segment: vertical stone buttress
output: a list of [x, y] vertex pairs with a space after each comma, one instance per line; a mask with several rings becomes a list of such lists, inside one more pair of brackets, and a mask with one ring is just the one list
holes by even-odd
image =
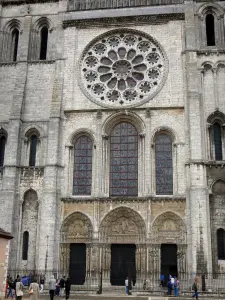
[[[1, 207], [3, 208], [1, 211], [1, 224], [4, 224], [4, 229], [13, 233], [14, 238], [11, 242], [10, 256], [9, 261], [9, 268], [15, 268], [17, 265], [17, 255], [20, 243], [19, 242], [19, 227], [18, 229], [20, 208], [21, 204], [19, 200], [19, 194], [17, 189], [19, 182], [19, 177], [20, 171], [18, 167], [20, 160], [20, 131], [22, 120], [23, 102], [24, 102], [27, 78], [27, 61], [16, 64], [15, 69], [16, 77], [13, 97], [8, 127], [8, 136], [5, 157], [3, 181], [1, 196]], [[18, 60], [26, 60], [27, 58], [31, 19], [30, 16], [24, 17], [23, 33], [20, 37], [20, 44], [23, 49], [23, 57], [18, 56]]]
[[[48, 141], [46, 161], [44, 176], [43, 198], [42, 200], [39, 224], [40, 224], [39, 244], [38, 255], [38, 270], [45, 270], [56, 271], [59, 264], [59, 250], [60, 228], [60, 211], [61, 189], [61, 183], [62, 169], [61, 160], [62, 156], [61, 151], [62, 147], [60, 143], [62, 134], [61, 132], [62, 128], [62, 98], [63, 80], [64, 60], [60, 59], [56, 59], [55, 64], [55, 76], [53, 86], [53, 90], [50, 115], [48, 129]], [[55, 33], [55, 40], [63, 40], [62, 31], [60, 28], [60, 17], [59, 17], [57, 29]], [[57, 57], [61, 57], [62, 50], [57, 48], [55, 54]]]
[[185, 34], [186, 38], [185, 42], [184, 61], [186, 65], [186, 101], [185, 106], [186, 128], [187, 160], [186, 168], [187, 184], [187, 218], [188, 226], [187, 230], [188, 234], [188, 270], [191, 272], [202, 272], [211, 271], [211, 240], [209, 232], [210, 220], [208, 205], [209, 205], [206, 177], [206, 170], [202, 161], [204, 158], [203, 149], [205, 146], [206, 141], [204, 139], [203, 130], [201, 127], [201, 118], [203, 118], [201, 107], [201, 75], [197, 67], [196, 36], [195, 20], [194, 19], [195, 9], [193, 0], [185, 0]]

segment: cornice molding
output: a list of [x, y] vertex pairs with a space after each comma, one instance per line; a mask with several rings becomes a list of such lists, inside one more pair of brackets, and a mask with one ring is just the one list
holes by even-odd
[[103, 25], [107, 25], [107, 27], [113, 26], [117, 25], [123, 27], [126, 22], [126, 25], [145, 24], [150, 22], [151, 24], [155, 24], [166, 23], [172, 20], [184, 20], [184, 16], [185, 17], [183, 13], [174, 13], [172, 14], [148, 15], [136, 16], [106, 18], [86, 19], [76, 19], [64, 20], [63, 22], [63, 26], [64, 28], [73, 27], [79, 27], [98, 26], [102, 27]]

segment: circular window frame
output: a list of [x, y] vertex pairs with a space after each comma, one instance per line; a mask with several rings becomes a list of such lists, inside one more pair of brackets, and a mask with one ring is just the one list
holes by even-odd
[[[78, 65], [79, 69], [78, 84], [84, 94], [89, 100], [98, 105], [105, 108], [115, 108], [119, 109], [135, 107], [142, 105], [148, 102], [156, 96], [161, 90], [165, 84], [168, 76], [169, 68], [169, 63], [168, 58], [165, 51], [159, 42], [154, 38], [150, 35], [144, 32], [138, 30], [132, 29], [122, 28], [124, 29], [116, 29], [108, 31], [96, 37], [90, 42], [87, 45], [84, 49], [80, 57]], [[103, 39], [108, 40], [109, 38], [118, 35], [137, 35], [146, 39], [151, 43], [156, 46], [157, 49], [160, 53], [162, 57], [164, 70], [161, 79], [158, 84], [156, 90], [141, 100], [139, 99], [131, 103], [127, 103], [121, 104], [113, 102], [114, 103], [110, 103], [102, 101], [96, 97], [95, 97], [88, 91], [84, 81], [83, 74], [85, 73], [82, 71], [83, 67], [83, 63], [86, 58], [87, 53], [89, 52], [92, 47]], [[95, 84], [101, 84], [100, 81]], [[124, 92], [128, 90], [127, 88]], [[134, 90], [137, 91], [137, 89]]]

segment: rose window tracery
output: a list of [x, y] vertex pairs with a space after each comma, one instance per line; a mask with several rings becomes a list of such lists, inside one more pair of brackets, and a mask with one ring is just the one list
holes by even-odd
[[104, 34], [93, 41], [87, 46], [83, 54], [80, 62], [81, 66], [81, 86], [88, 98], [101, 105], [107, 107], [114, 106], [123, 107], [139, 105], [151, 99], [159, 92], [166, 80], [168, 65], [166, 55], [160, 46], [153, 38], [146, 34], [133, 30], [115, 30], [110, 33]]

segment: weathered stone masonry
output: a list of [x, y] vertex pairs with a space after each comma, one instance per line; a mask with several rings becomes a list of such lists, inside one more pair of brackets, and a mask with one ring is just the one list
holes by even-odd
[[[3, 0], [0, 7], [0, 136], [6, 139], [5, 151], [0, 149], [0, 161], [4, 161], [0, 167], [0, 226], [14, 235], [10, 250], [10, 269], [69, 270], [69, 248], [71, 243], [86, 243], [87, 247], [87, 276], [94, 276], [101, 268], [105, 280], [109, 279], [111, 250], [110, 244], [136, 244], [136, 273], [141, 278], [154, 271], [160, 272], [160, 258], [161, 244], [176, 244], [178, 254], [178, 272], [218, 272], [224, 270], [225, 253], [218, 251], [218, 229], [224, 229], [224, 207], [225, 107], [224, 97], [225, 85], [225, 48], [224, 23], [225, 1], [166, 1], [165, 5], [158, 5], [157, 0], [138, 8], [135, 0], [132, 7], [109, 7], [102, 10], [75, 1], [54, 1], [26, 2]], [[111, 194], [111, 139], [112, 131], [118, 123], [131, 124], [136, 131], [138, 177], [137, 182], [137, 195], [117, 196]], [[74, 193], [76, 186], [74, 175], [76, 143], [83, 135], [88, 136], [91, 146], [91, 192], [83, 195]], [[157, 194], [158, 171], [157, 158], [158, 140], [159, 135], [169, 136], [172, 179], [168, 193]], [[28, 260], [21, 260], [24, 249], [23, 236], [24, 231], [29, 231]], [[214, 22], [214, 31], [209, 32], [207, 22]], [[30, 163], [31, 154], [35, 159], [35, 163]]]

